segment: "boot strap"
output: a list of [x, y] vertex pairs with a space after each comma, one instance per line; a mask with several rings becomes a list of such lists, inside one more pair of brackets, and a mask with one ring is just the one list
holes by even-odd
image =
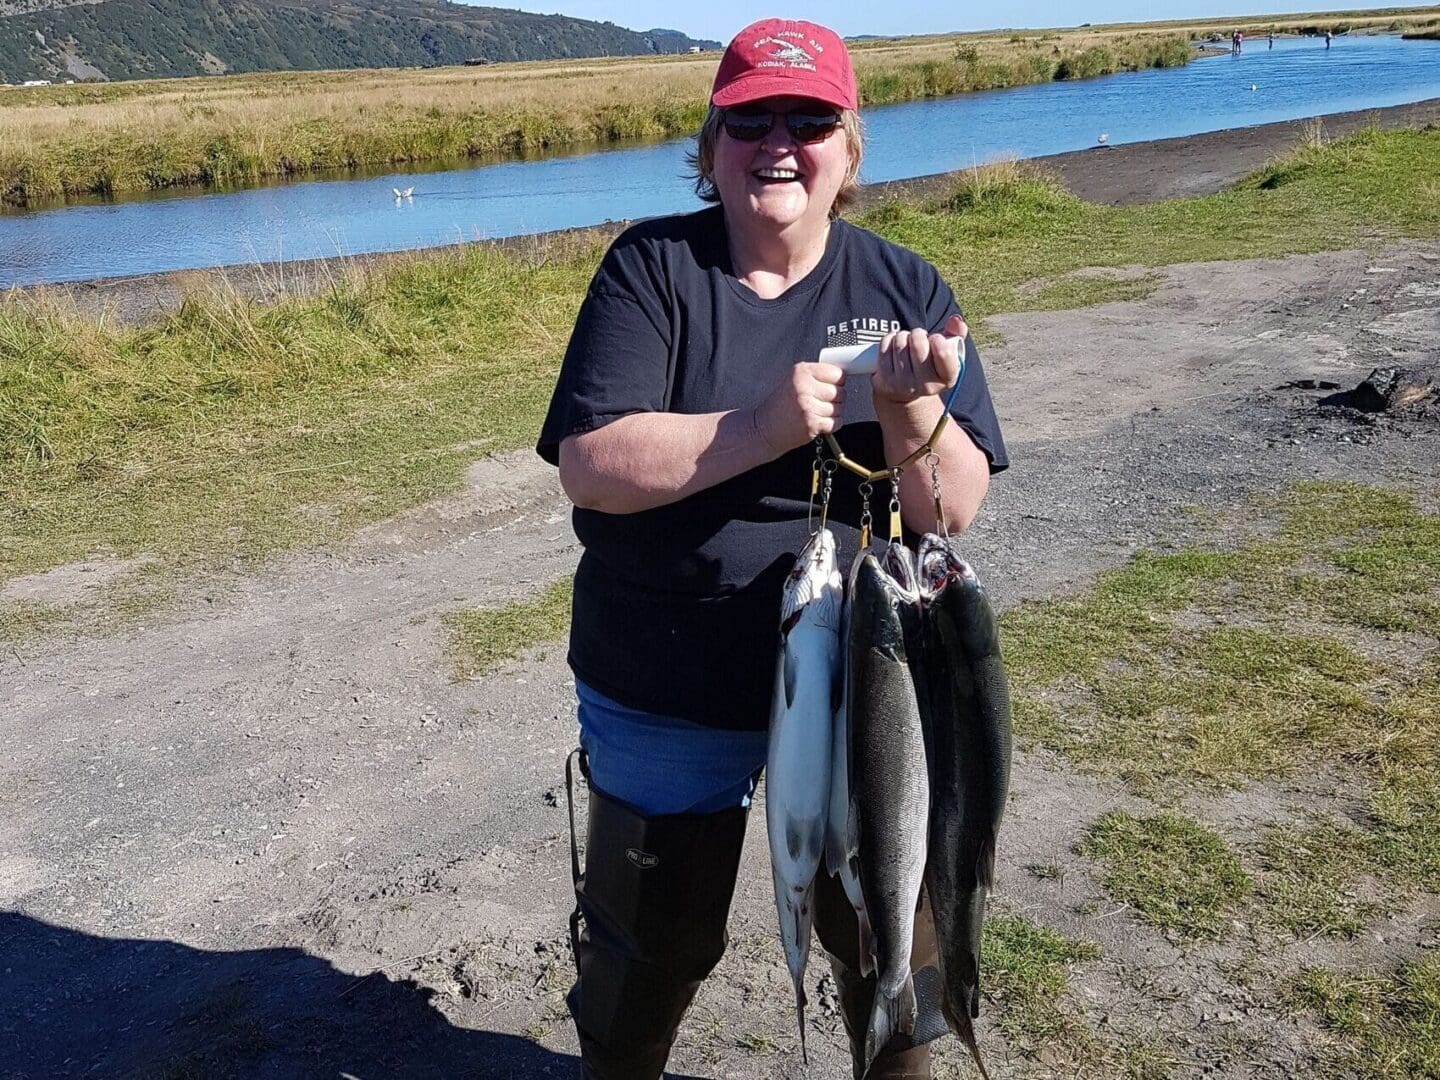
[[572, 951], [578, 970], [579, 960], [579, 942], [581, 911], [578, 900], [582, 874], [576, 823], [573, 768], [578, 757], [581, 774], [588, 783], [589, 777], [588, 756], [582, 747], [577, 747], [566, 759], [565, 773], [567, 804], [569, 816], [572, 880], [576, 896], [576, 905], [571, 914], [569, 923]]

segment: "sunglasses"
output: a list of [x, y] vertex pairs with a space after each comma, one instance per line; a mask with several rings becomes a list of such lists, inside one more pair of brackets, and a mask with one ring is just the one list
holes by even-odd
[[841, 116], [837, 113], [816, 114], [811, 112], [795, 111], [777, 114], [769, 111], [753, 112], [742, 112], [728, 109], [723, 112], [723, 124], [725, 132], [733, 139], [743, 142], [758, 142], [767, 136], [772, 129], [777, 116], [782, 116], [789, 134], [799, 143], [814, 143], [824, 141], [841, 123]]

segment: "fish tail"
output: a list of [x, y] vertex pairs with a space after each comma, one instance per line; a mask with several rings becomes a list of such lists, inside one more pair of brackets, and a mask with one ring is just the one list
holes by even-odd
[[942, 1009], [953, 1032], [969, 1050], [983, 1080], [991, 1080], [979, 1048], [971, 1016], [962, 1009], [958, 1013], [948, 1007], [948, 1004], [942, 1001]]
[[795, 992], [797, 1017], [802, 1055], [802, 1061], [808, 1064], [808, 1053], [806, 1048], [805, 1009], [808, 1002], [804, 987], [804, 975], [807, 964], [812, 928], [812, 917], [810, 909], [812, 889], [805, 889], [801, 895], [787, 897], [787, 910], [782, 916], [782, 932], [787, 928], [783, 921], [784, 915], [788, 913], [792, 920], [788, 927], [790, 934], [781, 933], [786, 940], [787, 963], [790, 968]]
[[808, 1055], [806, 1043], [805, 1014], [805, 1008], [808, 1003], [803, 984], [803, 978], [797, 976], [794, 980], [794, 984], [800, 1043], [802, 1054], [802, 1063], [808, 1065]]
[[912, 1036], [914, 1031], [917, 1007], [912, 977], [908, 973], [900, 990], [894, 997], [887, 996], [878, 986], [865, 1042], [866, 1070], [870, 1067], [879, 1053], [890, 1041], [898, 1030]]

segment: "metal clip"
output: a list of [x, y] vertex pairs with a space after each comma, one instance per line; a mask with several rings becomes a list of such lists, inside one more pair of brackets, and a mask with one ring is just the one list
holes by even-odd
[[890, 480], [891, 486], [891, 496], [889, 505], [890, 517], [890, 531], [889, 536], [891, 544], [899, 544], [903, 542], [903, 527], [899, 489], [901, 470], [897, 467], [891, 470]]
[[812, 474], [807, 513], [807, 528], [813, 536], [816, 531], [813, 525], [816, 496], [819, 490], [822, 466], [824, 441], [818, 436], [815, 441], [815, 458], [812, 464]]
[[858, 488], [861, 499], [860, 534], [860, 549], [862, 553], [870, 547], [872, 535], [872, 517], [870, 507], [870, 498], [873, 492], [873, 486], [868, 480], [861, 483]]
[[824, 530], [828, 523], [828, 517], [833, 490], [833, 478], [839, 467], [837, 462], [833, 459], [828, 459], [821, 465], [824, 477], [821, 501], [820, 530]]
[[941, 489], [938, 472], [940, 457], [932, 451], [925, 457], [925, 463], [930, 473], [932, 494], [936, 519], [936, 532], [943, 537], [948, 538], [948, 531], [943, 507]]

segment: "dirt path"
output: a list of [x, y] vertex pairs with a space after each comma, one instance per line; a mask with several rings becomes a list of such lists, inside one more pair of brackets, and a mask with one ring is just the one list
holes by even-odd
[[[289, 558], [214, 603], [195, 595], [166, 617], [117, 638], [47, 642], [1, 657], [0, 872], [0, 1077], [534, 1077], [574, 1075], [573, 1041], [561, 1000], [572, 970], [564, 938], [569, 892], [562, 764], [573, 742], [571, 687], [560, 647], [480, 681], [451, 682], [439, 616], [457, 607], [500, 601], [571, 570], [578, 554], [552, 473], [521, 457], [501, 503], [487, 493], [502, 464], [477, 464], [470, 491], [369, 531], [344, 553]], [[1383, 426], [1355, 430], [1314, 416], [1315, 392], [1285, 387], [1302, 378], [1354, 384], [1378, 363], [1440, 361], [1440, 247], [1411, 245], [1379, 251], [1173, 267], [1148, 301], [994, 319], [1006, 343], [986, 357], [1016, 465], [996, 486], [968, 546], [1002, 604], [1079, 587], [1136, 548], [1176, 537], [1185, 505], [1226, 505], [1301, 478], [1432, 479], [1440, 459], [1440, 429]], [[1099, 813], [1129, 801], [1120, 785], [1076, 775], [1045, 758], [1021, 755], [1002, 851], [1002, 906], [1102, 945], [1106, 956], [1074, 973], [1077, 999], [1117, 1032], [1173, 1031], [1190, 1051], [1174, 1075], [1289, 1076], [1307, 1060], [1299, 1022], [1258, 1005], [1241, 1015], [1211, 953], [1185, 953], [1127, 916], [1088, 915], [1102, 896], [1070, 845]], [[733, 947], [687, 1021], [673, 1066], [685, 1074], [732, 1078], [846, 1076], [838, 1018], [819, 1012], [807, 1071], [796, 1053], [787, 979], [776, 942], [762, 828], [752, 828], [731, 925]], [[1001, 1075], [1049, 1075], [1046, 1065], [1005, 1059], [998, 1035], [986, 1033]], [[1409, 955], [1414, 935], [1368, 947], [1372, 956]], [[1020, 869], [1036, 862], [1067, 867], [1063, 880], [1037, 880]], [[1237, 1018], [1221, 1028], [1198, 1023], [1224, 1007]], [[1418, 929], [1440, 913], [1427, 908], [1407, 915]]]

